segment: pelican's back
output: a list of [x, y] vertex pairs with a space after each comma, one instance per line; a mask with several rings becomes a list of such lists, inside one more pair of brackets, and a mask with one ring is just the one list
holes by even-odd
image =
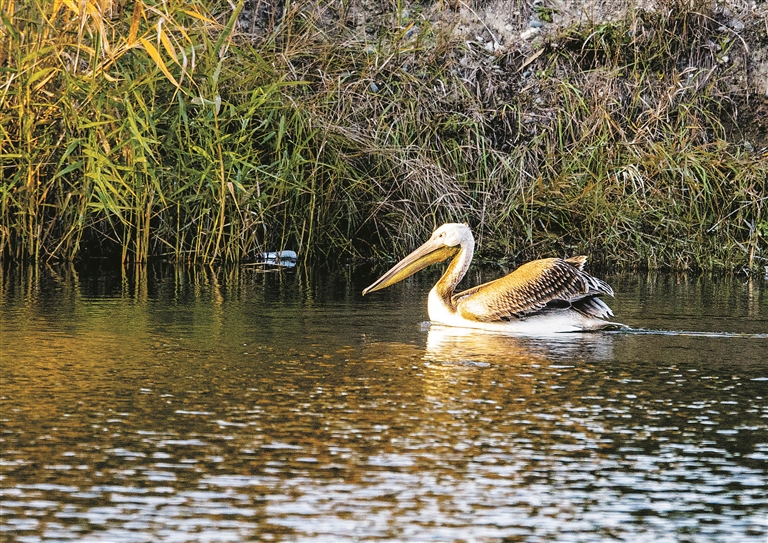
[[573, 309], [586, 315], [601, 318], [606, 318], [612, 315], [611, 309], [597, 297], [604, 294], [613, 295], [613, 291], [607, 283], [584, 272], [583, 267], [587, 257], [579, 256], [568, 259], [552, 258], [537, 260], [524, 264], [505, 277], [480, 285], [457, 294], [453, 298], [453, 303], [463, 318], [476, 321], [489, 322], [521, 318], [548, 309]]

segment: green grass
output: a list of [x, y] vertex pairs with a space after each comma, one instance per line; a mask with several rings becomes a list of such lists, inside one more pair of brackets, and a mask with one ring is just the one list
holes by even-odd
[[516, 261], [539, 256], [587, 254], [598, 263], [627, 268], [732, 269], [765, 264], [768, 233], [768, 156], [741, 147], [737, 101], [726, 80], [743, 75], [744, 66], [722, 63], [722, 55], [742, 43], [719, 27], [710, 2], [673, 2], [657, 13], [633, 12], [620, 22], [569, 28], [541, 43], [538, 57], [513, 48], [495, 57], [454, 37], [450, 30], [394, 6], [390, 23], [365, 39], [326, 19], [347, 9], [345, 2], [291, 2], [255, 36], [238, 35], [235, 13], [220, 3], [138, 0], [128, 12], [98, 11], [110, 2], [2, 1], [0, 61], [0, 251], [7, 260], [70, 260], [97, 255], [138, 262], [157, 257], [180, 262], [241, 261], [263, 250], [296, 249], [305, 259], [399, 255], [415, 245], [442, 221], [466, 221], [474, 228], [484, 257]]

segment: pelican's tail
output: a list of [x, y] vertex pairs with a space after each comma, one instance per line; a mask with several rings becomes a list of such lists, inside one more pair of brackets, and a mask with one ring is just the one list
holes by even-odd
[[603, 300], [596, 296], [588, 296], [572, 302], [573, 309], [586, 316], [599, 318], [602, 319], [607, 319], [614, 316], [613, 312], [607, 304]]

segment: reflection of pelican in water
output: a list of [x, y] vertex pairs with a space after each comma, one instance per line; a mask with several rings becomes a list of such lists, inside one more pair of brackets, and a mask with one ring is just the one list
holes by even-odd
[[479, 329], [501, 332], [538, 335], [559, 332], [592, 331], [623, 326], [606, 320], [613, 315], [612, 310], [598, 297], [604, 294], [613, 296], [613, 291], [607, 283], [584, 272], [583, 267], [587, 257], [579, 256], [567, 259], [551, 258], [533, 261], [521, 266], [509, 275], [455, 294], [455, 289], [468, 270], [474, 252], [474, 237], [466, 224], [448, 223], [438, 228], [427, 242], [403, 259], [384, 275], [363, 291], [363, 295], [396, 283], [434, 263], [454, 257], [446, 271], [428, 295], [428, 313], [432, 322], [450, 326]]
[[609, 360], [613, 358], [613, 334], [588, 334], [575, 337], [552, 336], [547, 338], [535, 338], [519, 337], [463, 328], [432, 325], [428, 331], [424, 360], [431, 363], [457, 365], [482, 366], [504, 362], [511, 363], [550, 363], [562, 358], [570, 363], [577, 359], [590, 360]]
[[[613, 334], [552, 335], [545, 337], [525, 337], [464, 328], [432, 325], [428, 331], [422, 369], [423, 374], [422, 383], [427, 398], [441, 405], [435, 411], [435, 417], [452, 410], [459, 412], [469, 409], [479, 409], [475, 403], [470, 407], [466, 399], [473, 396], [477, 400], [493, 400], [497, 406], [509, 406], [511, 402], [523, 401], [526, 405], [540, 389], [580, 381], [580, 370], [567, 368], [588, 368], [605, 361], [613, 360]], [[546, 396], [556, 401], [564, 400], [556, 395]], [[560, 377], [561, 372], [570, 372], [570, 376]], [[462, 391], [475, 391], [467, 397]]]

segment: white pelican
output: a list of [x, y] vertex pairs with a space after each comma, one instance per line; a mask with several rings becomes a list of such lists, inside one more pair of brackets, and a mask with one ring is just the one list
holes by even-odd
[[431, 290], [428, 297], [428, 313], [431, 322], [450, 326], [520, 334], [540, 335], [561, 332], [591, 331], [624, 326], [607, 320], [614, 313], [599, 297], [604, 294], [613, 296], [613, 290], [607, 283], [584, 272], [585, 256], [578, 256], [566, 259], [550, 258], [528, 262], [506, 276], [455, 294], [455, 289], [468, 270], [474, 251], [474, 237], [466, 224], [448, 223], [436, 229], [429, 240], [398, 263], [385, 274], [363, 291], [363, 295], [390, 286], [431, 265], [453, 257], [446, 271]]

